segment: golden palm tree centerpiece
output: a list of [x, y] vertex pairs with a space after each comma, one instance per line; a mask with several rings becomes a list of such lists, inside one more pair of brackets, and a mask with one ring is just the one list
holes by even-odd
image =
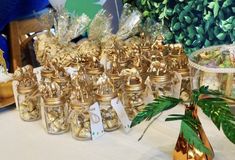
[[[191, 101], [188, 103], [182, 101], [184, 100], [171, 97], [159, 97], [155, 99], [152, 103], [147, 104], [147, 106], [140, 112], [137, 115], [133, 120], [130, 127], [133, 127], [145, 120], [149, 121], [153, 119], [153, 121], [156, 119], [155, 116], [159, 115], [163, 112], [171, 109], [181, 104], [185, 106], [185, 114], [171, 114], [165, 121], [170, 121], [181, 120], [180, 134], [178, 139], [176, 145], [173, 155], [173, 160], [212, 160], [214, 156], [213, 150], [205, 133], [203, 129], [197, 113], [198, 108], [201, 108], [204, 114], [205, 114], [209, 117], [219, 130], [222, 129], [225, 135], [231, 142], [235, 144], [235, 115], [232, 114], [230, 107], [226, 101], [227, 97], [226, 97], [218, 91], [210, 90], [205, 86], [203, 86], [198, 89], [192, 91]], [[151, 121], [150, 125], [153, 123]]]

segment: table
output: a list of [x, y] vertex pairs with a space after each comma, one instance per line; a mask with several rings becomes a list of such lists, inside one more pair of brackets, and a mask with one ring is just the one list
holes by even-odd
[[[24, 122], [20, 119], [17, 110], [7, 111], [0, 113], [0, 159], [3, 160], [172, 160], [171, 155], [175, 145], [179, 132], [179, 122], [164, 122], [166, 115], [173, 113], [183, 113], [184, 109], [181, 106], [166, 112], [149, 128], [144, 137], [140, 142], [137, 141], [148, 123], [144, 123], [132, 129], [129, 134], [125, 134], [122, 129], [111, 133], [107, 133], [95, 141], [77, 141], [71, 137], [70, 133], [59, 135], [49, 135], [43, 130], [41, 121], [31, 122]], [[230, 160], [234, 158], [235, 154], [235, 145], [230, 142], [224, 135], [222, 131], [219, 132], [212, 122], [200, 111], [199, 114], [205, 131], [212, 145], [215, 152], [215, 156], [214, 160]]]

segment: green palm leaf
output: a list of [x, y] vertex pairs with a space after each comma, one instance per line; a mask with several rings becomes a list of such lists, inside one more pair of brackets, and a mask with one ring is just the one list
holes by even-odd
[[217, 96], [222, 95], [222, 93], [216, 90], [211, 90], [210, 91], [209, 86], [201, 86], [199, 89], [200, 94], [204, 94]]
[[211, 154], [210, 150], [205, 146], [201, 140], [198, 135], [198, 131], [199, 125], [201, 125], [198, 119], [192, 117], [192, 111], [186, 111], [185, 115], [176, 114], [168, 115], [171, 116], [167, 118], [166, 121], [170, 121], [181, 120], [181, 131], [180, 131], [184, 138], [189, 144], [194, 146], [196, 148], [202, 152], [207, 154]]
[[183, 136], [188, 143], [192, 145], [196, 148], [202, 152], [207, 154], [211, 154], [210, 150], [206, 147], [205, 146], [201, 140], [198, 136], [194, 129], [187, 123], [188, 122], [183, 120], [181, 124], [181, 132]]
[[203, 98], [205, 99], [200, 99], [197, 104], [203, 111], [207, 116], [211, 118], [213, 122], [217, 127], [220, 131], [221, 126], [226, 136], [231, 142], [235, 144], [235, 115], [233, 115], [231, 111], [229, 106], [224, 99], [220, 98]]
[[176, 106], [183, 100], [179, 99], [178, 99], [170, 97], [160, 97], [156, 99], [151, 103], [147, 105], [143, 110], [144, 111], [139, 112], [135, 118], [133, 120], [131, 124], [131, 127], [133, 127], [138, 124], [145, 120], [149, 121], [150, 120], [155, 116], [160, 113], [166, 110], [168, 110]]
[[203, 95], [218, 96], [216, 97], [224, 95], [218, 91], [214, 90], [210, 90], [208, 86], [202, 86], [198, 89], [193, 90], [192, 99], [193, 103], [195, 103], [195, 105], [198, 101], [200, 96]]
[[233, 121], [234, 122], [230, 121], [226, 121], [224, 122], [223, 123], [222, 128], [224, 133], [229, 140], [233, 143], [235, 144], [235, 122]]

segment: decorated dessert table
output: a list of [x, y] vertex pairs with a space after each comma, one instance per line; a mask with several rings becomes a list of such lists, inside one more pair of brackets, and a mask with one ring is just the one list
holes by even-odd
[[[41, 121], [21, 123], [23, 122], [18, 116], [19, 113], [15, 110], [0, 112], [0, 141], [1, 159], [4, 160], [33, 160], [31, 159], [38, 160], [46, 159], [55, 160], [75, 160], [79, 159], [84, 160], [119, 160], [123, 159], [130, 160], [171, 160], [172, 155], [176, 140], [179, 134], [180, 123], [176, 121], [170, 122], [165, 122], [166, 114], [164, 112], [160, 118], [149, 128], [142, 140], [138, 142], [138, 140], [147, 123], [144, 123], [134, 128], [132, 128], [130, 132], [126, 134], [121, 128], [115, 132], [109, 132], [93, 141], [75, 141], [71, 136], [70, 132], [58, 136], [54, 135], [50, 135], [43, 131], [43, 127]], [[213, 147], [215, 154], [215, 160], [231, 160], [235, 155], [235, 146], [225, 137], [223, 133], [218, 131], [212, 121], [199, 111], [200, 119], [203, 124], [204, 129]], [[172, 113], [184, 113], [184, 107], [177, 107], [167, 112], [167, 114]]]

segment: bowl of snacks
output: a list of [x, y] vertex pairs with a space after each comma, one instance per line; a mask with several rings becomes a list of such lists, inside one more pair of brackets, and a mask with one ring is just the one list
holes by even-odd
[[196, 89], [203, 85], [208, 87], [213, 90], [217, 90], [221, 92], [225, 95], [229, 97], [235, 98], [235, 77], [234, 79], [235, 71], [235, 45], [221, 45], [219, 46], [214, 46], [206, 48], [201, 49], [193, 53], [189, 56], [189, 64], [191, 68], [192, 84], [193, 89]]

